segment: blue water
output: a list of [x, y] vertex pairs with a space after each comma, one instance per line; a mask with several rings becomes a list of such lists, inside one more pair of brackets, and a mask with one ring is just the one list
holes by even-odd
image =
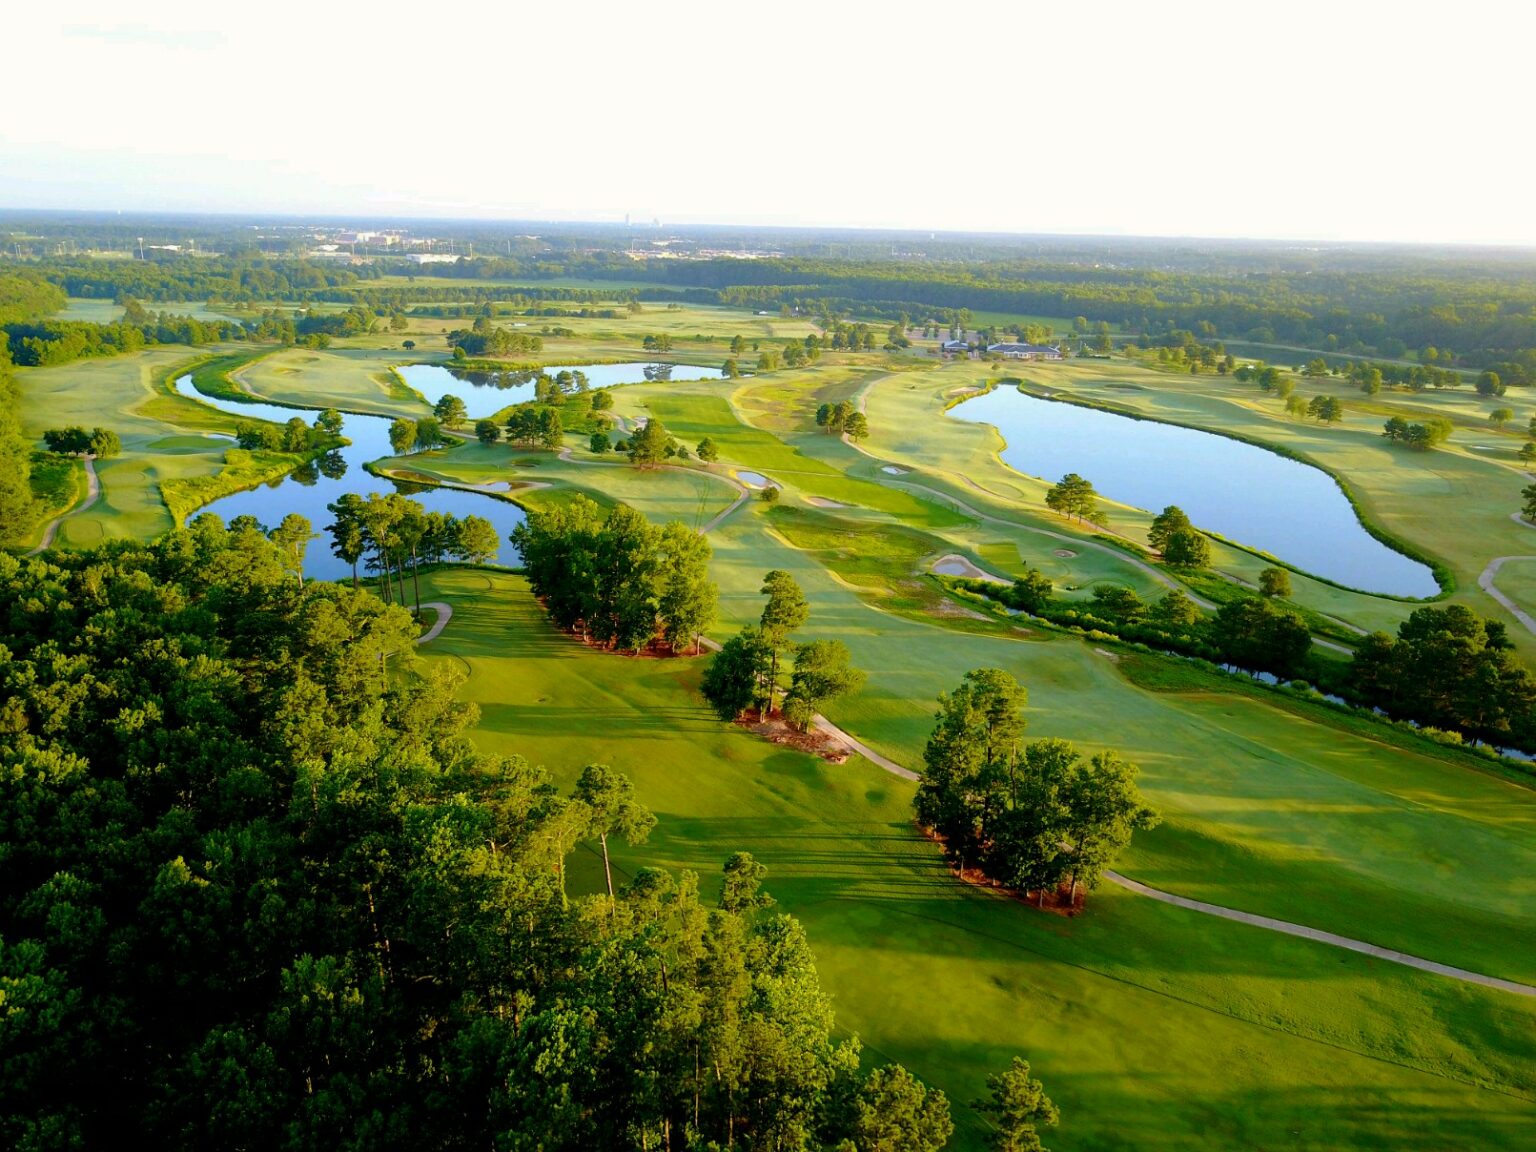
[[1243, 442], [1204, 432], [1031, 397], [1009, 386], [966, 401], [951, 410], [958, 419], [996, 426], [1007, 442], [1001, 458], [1019, 472], [1053, 481], [1071, 471], [1086, 477], [1103, 497], [1155, 512], [1171, 504], [1182, 508], [1196, 526], [1281, 559], [1299, 569], [1358, 590], [1399, 596], [1432, 597], [1440, 591], [1430, 568], [1383, 545], [1366, 532], [1338, 485], [1323, 471]]
[[[388, 441], [389, 418], [345, 413], [342, 434], [352, 442], [314, 463], [260, 487], [223, 497], [198, 511], [215, 513], [226, 521], [248, 513], [270, 529], [291, 511], [307, 517], [320, 537], [310, 543], [305, 559], [304, 575], [329, 581], [351, 576], [351, 566], [332, 555], [325, 528], [333, 519], [326, 506], [350, 491], [362, 496], [400, 492], [411, 496], [427, 509], [462, 517], [473, 514], [489, 520], [495, 526], [502, 545], [495, 562], [512, 565], [519, 559], [507, 536], [527, 518], [519, 506], [495, 497], [454, 489], [426, 488], [376, 477], [361, 466], [366, 462], [395, 455]], [[297, 415], [311, 423], [315, 412], [262, 402], [233, 402], [206, 396], [196, 391], [189, 374], [175, 380], [177, 392], [237, 416], [283, 423]]]
[[[487, 371], [458, 369], [436, 364], [399, 365], [396, 370], [407, 385], [422, 394], [433, 405], [444, 395], [453, 394], [464, 400], [470, 419], [486, 418], [510, 405], [534, 399], [536, 371], [526, 370]], [[591, 388], [602, 388], [620, 384], [670, 380], [679, 381], [722, 378], [721, 369], [693, 365], [650, 362], [552, 366], [542, 370], [551, 377], [563, 370], [584, 372]]]

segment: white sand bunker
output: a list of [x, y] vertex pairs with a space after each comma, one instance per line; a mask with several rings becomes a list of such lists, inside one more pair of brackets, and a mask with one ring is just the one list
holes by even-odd
[[1078, 555], [1074, 550], [1064, 549], [1055, 549], [1053, 553], [1057, 558], [1068, 559], [1074, 558]]
[[941, 557], [933, 563], [931, 570], [937, 574], [983, 580], [1004, 585], [1009, 582], [981, 569], [964, 556], [952, 553]]
[[827, 498], [815, 496], [805, 496], [806, 502], [816, 507], [831, 509], [846, 509], [854, 506], [839, 501]]
[[892, 465], [884, 465], [881, 469], [882, 472], [893, 475], [906, 475], [908, 470]]

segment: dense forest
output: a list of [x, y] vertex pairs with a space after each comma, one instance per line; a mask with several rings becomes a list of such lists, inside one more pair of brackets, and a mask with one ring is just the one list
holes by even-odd
[[20, 420], [20, 394], [5, 346], [0, 345], [0, 541], [12, 540], [22, 535], [33, 522], [34, 501], [30, 483], [33, 446], [23, 433]]
[[[861, 1072], [857, 1040], [833, 1040], [833, 1016], [799, 923], [772, 911], [760, 864], [738, 852], [714, 879], [642, 869], [610, 895], [569, 892], [565, 863], [580, 843], [644, 837], [653, 821], [620, 773], [589, 765], [569, 792], [524, 759], [479, 756], [464, 735], [475, 708], [456, 701], [457, 673], [414, 661], [415, 628], [407, 612], [343, 585], [296, 581], [282, 552], [256, 526], [205, 516], [158, 541], [24, 560], [0, 555], [0, 1058], [0, 1144], [20, 1151], [113, 1146], [127, 1133], [145, 1147], [298, 1149], [941, 1148], [951, 1131], [948, 1101], [895, 1066]], [[1021, 1063], [992, 1079], [998, 1123], [1022, 1140], [1055, 1114]]]

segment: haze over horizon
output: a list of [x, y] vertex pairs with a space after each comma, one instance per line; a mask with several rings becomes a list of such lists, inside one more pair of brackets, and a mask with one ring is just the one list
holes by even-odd
[[90, 0], [59, 12], [19, 11], [7, 19], [14, 53], [0, 79], [0, 103], [48, 113], [0, 120], [0, 207], [614, 222], [716, 225], [1279, 240], [1536, 246], [1536, 221], [1523, 191], [1536, 166], [1522, 147], [1516, 117], [1526, 104], [1519, 56], [1536, 24], [1531, 14], [1472, 0], [1453, 26], [1400, 6], [1297, 4], [1276, 15], [1190, 0], [1158, 8], [1111, 2], [1053, 26], [1003, 3], [972, 3], [938, 21], [925, 10], [862, 5], [828, 10], [797, 0], [775, 4], [776, 22], [688, 0], [656, 7], [598, 5], [576, 36], [561, 12], [518, 13], [449, 0], [411, 23], [354, 3], [318, 9], [281, 0], [252, 22], [180, 1], [127, 21], [116, 6]]

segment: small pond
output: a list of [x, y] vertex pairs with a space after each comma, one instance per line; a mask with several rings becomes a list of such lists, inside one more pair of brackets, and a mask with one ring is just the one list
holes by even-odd
[[[370, 492], [408, 494], [428, 509], [462, 517], [473, 514], [489, 520], [496, 528], [501, 544], [495, 563], [517, 564], [517, 553], [507, 536], [527, 518], [521, 508], [503, 499], [464, 490], [426, 487], [377, 477], [361, 467], [365, 462], [394, 456], [388, 440], [389, 418], [345, 413], [342, 433], [351, 443], [279, 479], [259, 487], [220, 498], [198, 511], [215, 513], [226, 521], [248, 513], [270, 529], [291, 512], [306, 516], [320, 537], [310, 542], [305, 559], [305, 576], [327, 580], [350, 578], [351, 566], [332, 555], [325, 527], [333, 519], [326, 507], [348, 491], [366, 497]], [[296, 415], [311, 423], [315, 412], [269, 403], [228, 401], [200, 394], [188, 374], [175, 380], [177, 392], [234, 415], [283, 423]]]
[[1053, 481], [1071, 471], [1086, 477], [1105, 498], [1156, 512], [1171, 504], [1181, 506], [1196, 526], [1280, 558], [1299, 569], [1361, 591], [1409, 597], [1432, 597], [1440, 591], [1430, 568], [1384, 545], [1366, 532], [1339, 486], [1323, 471], [1244, 442], [1205, 432], [1032, 397], [1004, 386], [955, 406], [950, 412], [959, 419], [995, 426], [1007, 441], [1001, 458], [1017, 471]]
[[769, 486], [772, 482], [764, 475], [755, 471], [739, 470], [735, 472], [736, 478], [744, 484], [753, 488], [764, 488]]
[[436, 364], [400, 365], [396, 370], [407, 385], [423, 395], [429, 404], [435, 404], [444, 394], [458, 395], [465, 403], [471, 419], [487, 417], [510, 405], [534, 399], [534, 383], [540, 371], [552, 377], [563, 371], [584, 374], [590, 388], [602, 388], [620, 384], [672, 380], [678, 381], [723, 378], [723, 370], [695, 365], [652, 362], [629, 362], [625, 363], [552, 366], [537, 370], [489, 371], [458, 369]]

